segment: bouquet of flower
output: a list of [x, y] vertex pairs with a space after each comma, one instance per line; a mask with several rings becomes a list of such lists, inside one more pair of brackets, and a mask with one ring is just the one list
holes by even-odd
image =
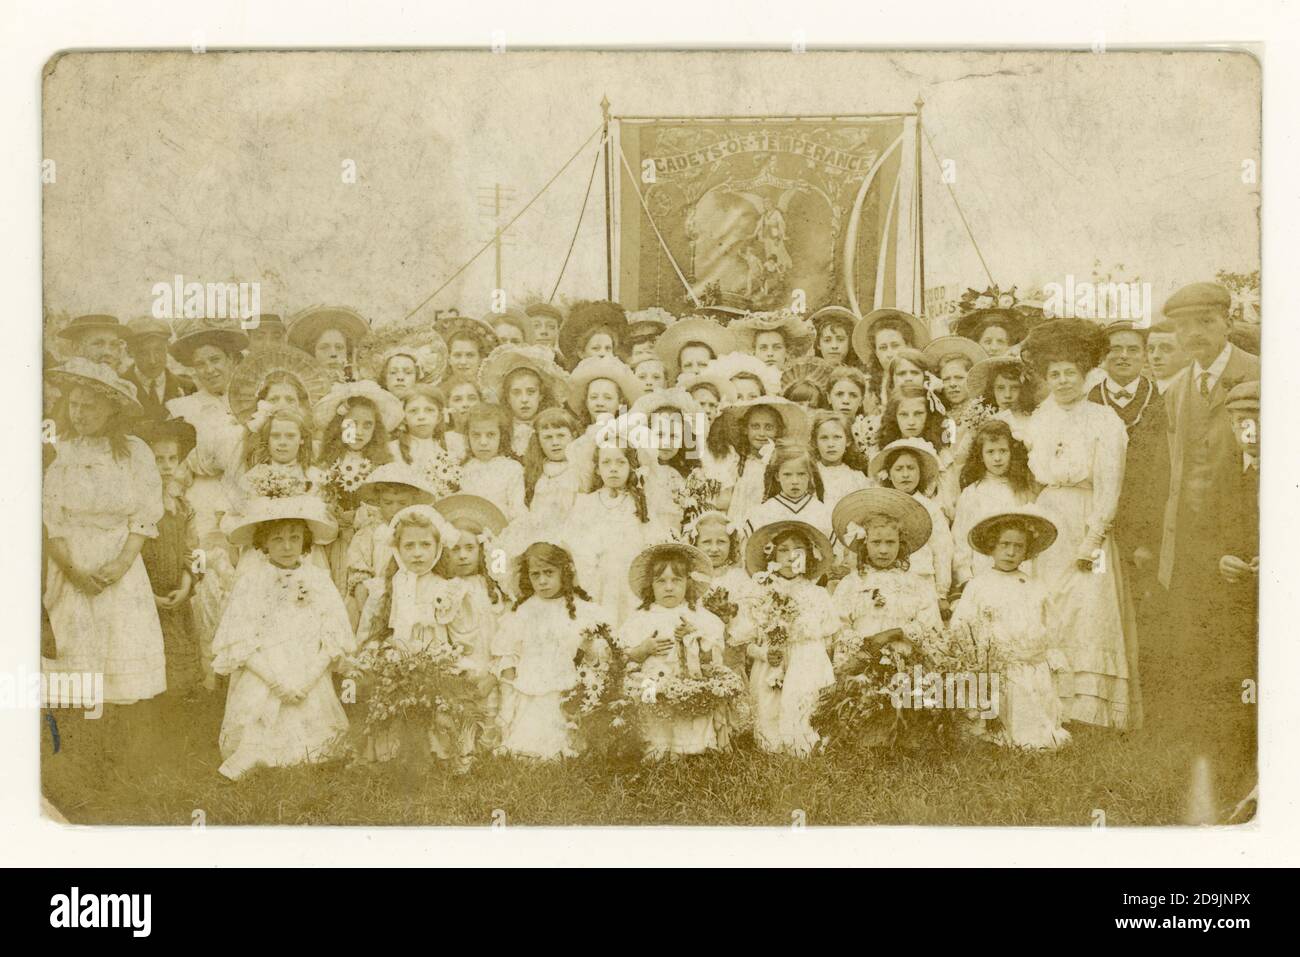
[[342, 511], [353, 511], [358, 505], [357, 492], [362, 484], [373, 470], [374, 464], [367, 458], [356, 459], [348, 455], [336, 461], [326, 472], [324, 482], [324, 497], [329, 504]]
[[624, 679], [624, 694], [658, 717], [668, 719], [703, 716], [714, 713], [719, 707], [732, 701], [745, 693], [745, 684], [738, 674], [723, 666], [705, 662], [698, 677], [674, 673], [665, 666], [648, 670], [630, 668]]
[[[790, 595], [775, 588], [764, 588], [755, 601], [753, 616], [755, 620], [761, 623], [763, 642], [770, 658], [775, 651], [780, 654], [781, 660], [767, 680], [770, 687], [779, 688], [783, 684], [787, 660], [785, 654], [799, 611], [798, 605]], [[770, 578], [769, 573], [761, 573], [755, 576], [755, 581], [761, 584]]]
[[858, 415], [853, 419], [851, 430], [855, 444], [863, 455], [871, 456], [878, 448], [878, 439], [882, 416], [878, 413], [873, 415]]
[[608, 625], [603, 623], [581, 631], [581, 649], [575, 661], [578, 683], [561, 697], [566, 719], [575, 730], [581, 752], [604, 761], [616, 761], [634, 758], [639, 750], [635, 728], [628, 710], [630, 702], [624, 694], [623, 664], [621, 658], [611, 652], [612, 636]]
[[986, 404], [981, 397], [977, 397], [968, 402], [955, 418], [955, 424], [957, 431], [968, 434], [995, 415], [997, 409]]
[[705, 477], [701, 470], [695, 468], [686, 477], [684, 486], [673, 489], [673, 498], [675, 505], [681, 507], [683, 512], [683, 529], [701, 514], [714, 508], [714, 503], [721, 490], [721, 484], [718, 480]]
[[454, 462], [449, 454], [440, 448], [436, 448], [434, 457], [425, 463], [424, 470], [433, 491], [435, 501], [459, 492], [462, 475], [462, 468]]
[[254, 495], [267, 498], [276, 498], [300, 495], [306, 493], [307, 485], [300, 469], [291, 464], [286, 465], [271, 463], [263, 463], [253, 467], [244, 475], [244, 483]]
[[431, 626], [416, 626], [413, 630], [413, 648], [402, 648], [394, 643], [391, 636], [367, 640], [350, 661], [346, 673], [365, 689], [365, 716], [361, 731], [365, 735], [375, 734], [401, 721], [426, 730], [438, 726], [454, 735], [483, 716], [477, 687], [461, 666], [462, 652]]
[[738, 612], [738, 604], [731, 600], [727, 588], [720, 586], [716, 586], [705, 594], [702, 603], [704, 608], [723, 621], [724, 625], [729, 624]]

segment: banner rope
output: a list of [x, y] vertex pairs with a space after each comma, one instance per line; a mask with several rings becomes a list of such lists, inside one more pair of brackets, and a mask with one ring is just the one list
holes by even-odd
[[620, 158], [636, 192], [642, 208], [673, 268], [687, 293], [697, 308], [702, 308], [702, 304], [694, 292], [674, 258], [652, 217], [622, 148], [620, 142], [617, 146]]
[[[964, 227], [989, 281], [990, 286], [995, 286], [996, 284], [960, 204], [957, 199], [951, 184], [945, 181], [945, 184]], [[923, 129], [924, 136], [937, 165], [942, 171], [942, 163], [939, 158], [928, 129]]]
[[601, 157], [601, 151], [604, 147], [607, 137], [602, 137], [601, 141], [597, 148], [579, 215], [571, 240], [560, 270], [552, 290], [547, 299], [548, 303], [552, 302], [556, 294], [576, 243], [585, 214], [589, 197], [594, 180], [594, 176]]
[[494, 244], [541, 196], [564, 172], [603, 128], [603, 123], [595, 129], [563, 165], [521, 209], [439, 287], [403, 317], [403, 321], [410, 318], [423, 308], [448, 286], [484, 252]]

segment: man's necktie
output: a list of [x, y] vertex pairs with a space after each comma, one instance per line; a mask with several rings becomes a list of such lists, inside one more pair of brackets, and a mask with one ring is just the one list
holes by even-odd
[[1210, 387], [1209, 382], [1211, 375], [1209, 371], [1203, 371], [1200, 376], [1200, 383], [1199, 390], [1202, 398], [1208, 401], [1210, 394]]

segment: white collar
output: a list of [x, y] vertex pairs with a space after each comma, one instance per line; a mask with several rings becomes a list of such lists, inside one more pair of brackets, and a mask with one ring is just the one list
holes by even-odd
[[1104, 380], [1104, 386], [1108, 394], [1122, 393], [1131, 398], [1135, 398], [1137, 390], [1140, 384], [1140, 376], [1136, 377], [1126, 386], [1120, 385], [1112, 378], [1110, 374], [1107, 374]]
[[1198, 360], [1194, 361], [1192, 371], [1194, 384], [1199, 388], [1202, 374], [1208, 371], [1210, 378], [1209, 385], [1212, 389], [1222, 375], [1231, 355], [1232, 343], [1228, 341], [1208, 369], [1203, 368]]

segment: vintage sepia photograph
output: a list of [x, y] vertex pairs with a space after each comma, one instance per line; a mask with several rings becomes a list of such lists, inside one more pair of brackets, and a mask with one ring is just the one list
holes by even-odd
[[43, 355], [41, 542], [40, 607], [39, 670], [17, 684], [38, 689], [42, 813], [78, 825], [728, 826], [921, 825], [1103, 827], [1250, 824], [1260, 808], [1257, 768], [1261, 415], [1261, 62], [1247, 48], [969, 51], [751, 50], [517, 49], [496, 41], [480, 50], [71, 51], [51, 57], [41, 79]]

